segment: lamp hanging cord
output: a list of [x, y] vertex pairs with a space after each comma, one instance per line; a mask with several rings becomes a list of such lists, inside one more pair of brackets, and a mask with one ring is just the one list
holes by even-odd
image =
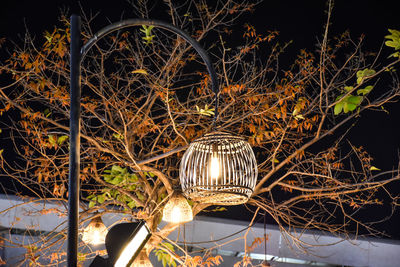
[[213, 121], [212, 126], [213, 130], [215, 130], [218, 118], [219, 90], [219, 85], [216, 73], [214, 67], [208, 54], [200, 45], [196, 40], [195, 40], [188, 34], [182, 30], [168, 23], [162, 21], [146, 19], [127, 19], [110, 25], [105, 27], [96, 33], [82, 48], [80, 52], [81, 58], [80, 56], [81, 63], [90, 49], [97, 41], [105, 36], [110, 33], [124, 28], [143, 25], [159, 27], [170, 31], [180, 36], [188, 42], [198, 53], [203, 60], [206, 66], [210, 76], [212, 86], [212, 90], [215, 95], [215, 108]]
[[213, 121], [212, 126], [212, 130], [215, 131], [216, 131], [218, 117], [219, 113], [218, 113], [219, 97], [219, 92], [215, 92], [214, 90], [215, 94], [215, 108]]

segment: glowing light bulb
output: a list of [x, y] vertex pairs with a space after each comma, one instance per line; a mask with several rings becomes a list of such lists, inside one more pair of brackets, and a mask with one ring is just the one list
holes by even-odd
[[220, 172], [220, 166], [218, 158], [216, 155], [213, 155], [211, 159], [210, 166], [210, 172], [211, 178], [216, 180], [219, 176]]
[[105, 241], [102, 241], [101, 233], [99, 229], [95, 229], [93, 232], [93, 234], [91, 242], [93, 245], [97, 245], [102, 243]]
[[183, 217], [182, 216], [181, 211], [179, 207], [175, 206], [172, 210], [171, 216], [172, 218], [174, 223], [178, 223], [179, 222], [179, 218]]
[[87, 244], [95, 245], [99, 245], [104, 243], [105, 241], [105, 237], [107, 233], [107, 229], [101, 219], [101, 217], [97, 217], [93, 219], [92, 219], [88, 226], [84, 229], [82, 239], [83, 242]]
[[192, 210], [189, 204], [186, 199], [182, 196], [172, 196], [170, 200], [168, 201], [163, 210], [163, 220], [172, 223], [182, 223], [187, 222], [193, 220], [193, 215]]

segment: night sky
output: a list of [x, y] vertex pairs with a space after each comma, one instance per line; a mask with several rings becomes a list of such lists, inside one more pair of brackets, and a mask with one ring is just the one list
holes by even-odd
[[[321, 38], [326, 16], [325, 12], [326, 6], [325, 1], [298, 0], [294, 1], [265, 1], [256, 8], [254, 13], [240, 19], [239, 22], [253, 24], [261, 33], [270, 30], [278, 30], [280, 42], [287, 42], [293, 39], [293, 43], [287, 50], [287, 54], [282, 58], [291, 61], [299, 49], [306, 48], [313, 51], [317, 40]], [[397, 1], [343, 0], [335, 2], [332, 19], [331, 36], [339, 34], [346, 30], [350, 31], [352, 37], [356, 39], [362, 34], [366, 34], [364, 50], [378, 50], [381, 46], [388, 29], [400, 29], [400, 20], [395, 5]], [[388, 114], [381, 112], [376, 114], [369, 112], [363, 114], [349, 137], [354, 144], [364, 146], [371, 154], [374, 159], [374, 165], [383, 170], [389, 170], [397, 167], [400, 144], [400, 103], [392, 103], [387, 106]], [[18, 38], [25, 32], [25, 27], [40, 38], [43, 31], [47, 30], [51, 31], [60, 14], [60, 10], [69, 10], [68, 14], [80, 12], [78, 1], [69, 0], [1, 0], [0, 17], [0, 38], [5, 37], [18, 42]], [[124, 0], [100, 1], [84, 0], [80, 3], [85, 11], [100, 12], [98, 30], [111, 22], [115, 22], [121, 19], [121, 14], [125, 18], [134, 17], [134, 13], [130, 11], [130, 5]], [[398, 212], [390, 221], [380, 225], [380, 228], [387, 231], [396, 239], [400, 239], [400, 229], [392, 226], [400, 225], [400, 213]], [[242, 217], [235, 210], [224, 215], [238, 219]], [[400, 184], [391, 184], [395, 192], [400, 193]]]

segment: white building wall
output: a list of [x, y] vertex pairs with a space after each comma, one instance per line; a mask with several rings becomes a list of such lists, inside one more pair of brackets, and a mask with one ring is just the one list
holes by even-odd
[[[311, 245], [308, 254], [284, 240], [292, 240], [281, 233], [277, 227], [272, 225], [267, 225], [267, 233], [268, 237], [267, 248], [268, 259], [274, 257], [275, 267], [289, 266], [310, 266], [318, 263], [322, 266], [342, 266], [395, 267], [400, 266], [400, 241], [377, 239], [357, 239], [349, 241], [343, 241], [337, 237], [317, 232], [307, 231], [300, 236], [301, 240]], [[169, 237], [172, 240], [179, 242], [186, 240], [187, 245], [191, 247], [211, 249], [217, 244], [213, 241], [229, 236], [233, 233], [239, 233], [218, 242], [221, 246], [213, 250], [214, 253], [223, 254], [224, 262], [221, 266], [233, 266], [232, 263], [237, 262], [240, 258], [234, 256], [243, 256], [246, 235], [246, 245], [251, 245], [255, 237], [262, 237], [264, 233], [263, 224], [257, 224], [247, 231], [241, 231], [249, 225], [245, 222], [197, 216], [194, 221], [188, 223], [174, 231]], [[66, 217], [60, 217], [52, 212], [38, 216], [38, 212], [47, 209], [59, 209], [64, 212], [66, 203], [42, 202], [35, 201], [31, 204], [23, 205], [24, 201], [16, 197], [0, 196], [0, 226], [3, 230], [1, 235], [8, 235], [8, 229], [26, 229], [45, 232], [55, 230], [60, 231], [66, 227]], [[7, 260], [24, 251], [14, 248], [3, 248], [2, 253]], [[107, 227], [123, 218], [117, 214], [110, 214], [102, 217]], [[264, 256], [264, 245], [260, 245], [254, 249], [252, 256], [261, 260]], [[30, 238], [16, 235], [12, 238], [24, 238], [29, 242]], [[161, 266], [153, 257], [153, 266]], [[183, 237], [183, 227], [185, 227], [185, 237]], [[65, 243], [60, 249], [65, 251]], [[31, 241], [36, 240], [35, 237], [31, 237]], [[327, 247], [326, 244], [334, 244]], [[298, 262], [295, 265], [290, 262]], [[207, 242], [198, 244], [202, 241]]]

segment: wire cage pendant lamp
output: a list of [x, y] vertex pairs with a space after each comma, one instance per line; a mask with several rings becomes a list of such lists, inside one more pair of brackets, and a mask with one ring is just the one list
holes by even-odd
[[175, 194], [171, 196], [171, 197], [165, 206], [163, 210], [163, 215], [162, 220], [163, 220], [170, 223], [185, 223], [193, 220], [193, 214], [192, 209], [190, 205], [187, 201], [185, 197], [180, 194], [176, 193]]
[[212, 127], [214, 131], [205, 135], [191, 143], [185, 153], [181, 161], [179, 173], [182, 190], [184, 195], [188, 198], [195, 201], [217, 205], [237, 205], [246, 203], [253, 193], [256, 183], [258, 172], [256, 159], [250, 145], [244, 138], [220, 131], [215, 131], [218, 118], [219, 90], [218, 80], [216, 78], [216, 74], [212, 64], [207, 64], [211, 79], [212, 87], [215, 97], [215, 109]]
[[105, 237], [107, 233], [107, 229], [103, 222], [100, 215], [91, 220], [89, 224], [84, 230], [82, 234], [82, 241], [87, 244], [96, 245], [103, 244], [105, 241]]
[[250, 144], [241, 137], [232, 135], [228, 133], [215, 131], [204, 136], [192, 142], [182, 158], [180, 168], [180, 180], [183, 192], [190, 199], [204, 203], [209, 203], [221, 205], [237, 205], [246, 203], [253, 193], [257, 178], [258, 173], [256, 160]]

